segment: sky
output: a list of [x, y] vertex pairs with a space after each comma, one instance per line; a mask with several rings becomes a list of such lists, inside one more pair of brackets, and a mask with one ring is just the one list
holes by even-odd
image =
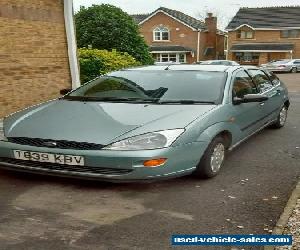
[[79, 10], [80, 6], [85, 6], [87, 7], [93, 4], [98, 4], [107, 3], [119, 7], [125, 11], [130, 14], [136, 14], [149, 13], [160, 7], [165, 7], [181, 11], [187, 14], [197, 18], [203, 18], [207, 12], [212, 12], [216, 14], [219, 20], [219, 24], [220, 28], [225, 28], [226, 24], [230, 21], [240, 7], [254, 7], [277, 6], [300, 5], [300, 0], [231, 0], [147, 0], [79, 0], [73, 0], [74, 4], [75, 11]]

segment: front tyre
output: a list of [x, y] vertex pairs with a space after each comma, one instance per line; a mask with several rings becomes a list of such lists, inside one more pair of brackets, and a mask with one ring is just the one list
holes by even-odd
[[270, 126], [273, 128], [277, 128], [277, 129], [281, 128], [285, 125], [287, 117], [288, 112], [288, 108], [285, 106], [283, 106], [282, 109], [281, 109], [276, 121]]
[[215, 137], [209, 145], [201, 159], [199, 164], [193, 174], [199, 177], [210, 178], [216, 176], [219, 172], [224, 162], [226, 154], [226, 142], [224, 138], [220, 136], [216, 137]]
[[297, 73], [297, 69], [298, 68], [294, 67], [291, 69], [291, 73]]

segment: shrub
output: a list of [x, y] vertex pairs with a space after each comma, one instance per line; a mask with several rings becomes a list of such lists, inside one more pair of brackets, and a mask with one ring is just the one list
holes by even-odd
[[75, 14], [75, 20], [77, 35], [77, 43], [80, 48], [91, 46], [96, 49], [105, 49], [109, 50], [115, 49], [121, 52], [127, 52], [137, 60], [143, 64], [153, 64], [153, 59], [149, 51], [149, 49], [144, 39], [140, 35], [139, 28], [131, 16], [126, 13], [119, 8], [108, 4], [102, 4], [100, 5], [93, 5], [87, 8], [83, 7]]
[[125, 52], [118, 52], [115, 50], [110, 51], [106, 50], [90, 49], [81, 48], [83, 49], [79, 49], [79, 58], [80, 68], [81, 82], [83, 83], [93, 79], [98, 76], [117, 70], [130, 67], [141, 65], [140, 63], [135, 60], [132, 56]]

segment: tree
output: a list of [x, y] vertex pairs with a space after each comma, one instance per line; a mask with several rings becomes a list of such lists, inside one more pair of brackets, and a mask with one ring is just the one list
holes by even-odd
[[140, 35], [138, 25], [134, 22], [133, 18], [119, 8], [108, 4], [102, 4], [100, 5], [93, 5], [87, 8], [83, 7], [75, 14], [75, 21], [77, 33], [77, 40], [79, 48], [92, 46], [95, 49], [103, 49], [110, 50], [114, 49], [121, 52], [126, 52], [137, 60], [143, 64], [153, 64], [153, 59], [149, 52], [148, 46]]

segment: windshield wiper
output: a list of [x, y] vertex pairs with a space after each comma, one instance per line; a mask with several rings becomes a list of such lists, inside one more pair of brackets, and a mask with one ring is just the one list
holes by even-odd
[[95, 102], [106, 102], [104, 101], [111, 102], [126, 102], [143, 103], [152, 103], [157, 101], [152, 99], [133, 98], [128, 98], [110, 97], [94, 97], [76, 96], [66, 96], [62, 99], [70, 100], [88, 102], [88, 101]]
[[211, 101], [205, 101], [189, 100], [166, 100], [157, 102], [159, 104], [184, 104], [188, 105], [193, 104], [216, 104], [215, 102]]

